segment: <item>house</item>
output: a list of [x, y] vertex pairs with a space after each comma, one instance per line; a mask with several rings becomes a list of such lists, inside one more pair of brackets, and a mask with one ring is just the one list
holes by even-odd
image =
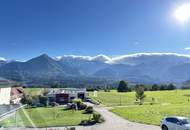
[[73, 99], [78, 98], [83, 99], [81, 100], [85, 100], [87, 96], [87, 92], [86, 89], [76, 88], [57, 88], [55, 89], [51, 89], [49, 93], [48, 92], [47, 96], [49, 100], [49, 102], [56, 102], [60, 104], [64, 104], [69, 103], [73, 101]]
[[10, 84], [8, 80], [0, 79], [0, 105], [6, 105], [10, 104], [11, 96], [11, 82]]
[[15, 82], [3, 79], [0, 79], [0, 105], [18, 104], [19, 104], [24, 92], [22, 88], [23, 87], [11, 87], [15, 85]]
[[11, 98], [10, 93], [11, 91], [11, 87], [6, 87], [4, 88], [0, 88], [0, 105], [5, 104], [6, 105], [10, 104], [10, 96]]

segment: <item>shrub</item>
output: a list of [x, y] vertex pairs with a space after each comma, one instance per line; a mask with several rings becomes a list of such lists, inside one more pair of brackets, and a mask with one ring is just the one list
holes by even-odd
[[85, 110], [87, 107], [87, 105], [83, 103], [81, 103], [78, 107], [79, 110]]
[[45, 106], [49, 105], [48, 104], [48, 98], [45, 96], [39, 96], [39, 100], [40, 104], [44, 105]]
[[88, 114], [92, 114], [94, 111], [92, 106], [88, 106], [85, 110], [85, 112], [83, 113]]
[[22, 99], [21, 98], [21, 103], [24, 104], [30, 105], [31, 106], [33, 102], [32, 97], [29, 95], [24, 95]]
[[77, 104], [78, 107], [82, 102], [82, 100], [78, 98], [77, 98], [73, 100], [73, 103]]
[[94, 113], [93, 116], [93, 120], [97, 122], [97, 123], [100, 122], [101, 116], [99, 113]]
[[88, 126], [89, 125], [93, 125], [97, 123], [95, 121], [90, 119], [91, 120], [82, 120], [80, 124], [78, 125]]

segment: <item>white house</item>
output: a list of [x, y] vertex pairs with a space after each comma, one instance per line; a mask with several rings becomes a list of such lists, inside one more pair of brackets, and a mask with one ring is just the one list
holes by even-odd
[[14, 82], [0, 78], [0, 105], [8, 105], [11, 103], [12, 97], [15, 95], [11, 93], [13, 92], [11, 91], [13, 91], [11, 87], [14, 85]]
[[0, 105], [6, 105], [10, 104], [11, 96], [11, 87], [3, 87], [5, 88], [1, 87], [0, 90]]

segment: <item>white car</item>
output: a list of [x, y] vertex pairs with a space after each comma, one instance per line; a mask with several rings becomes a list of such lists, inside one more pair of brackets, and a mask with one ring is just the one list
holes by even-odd
[[162, 130], [190, 130], [190, 120], [189, 118], [183, 117], [171, 116], [173, 117], [168, 117], [164, 118], [161, 122], [161, 126]]

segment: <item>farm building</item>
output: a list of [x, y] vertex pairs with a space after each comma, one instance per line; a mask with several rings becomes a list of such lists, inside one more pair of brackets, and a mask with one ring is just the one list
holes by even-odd
[[76, 98], [81, 98], [79, 99], [85, 100], [87, 95], [87, 93], [86, 89], [72, 88], [63, 88], [57, 89], [57, 88], [55, 89], [51, 89], [49, 93], [48, 92], [47, 96], [49, 100], [49, 102], [56, 102], [60, 104], [65, 104], [71, 102], [72, 102], [72, 100]]

